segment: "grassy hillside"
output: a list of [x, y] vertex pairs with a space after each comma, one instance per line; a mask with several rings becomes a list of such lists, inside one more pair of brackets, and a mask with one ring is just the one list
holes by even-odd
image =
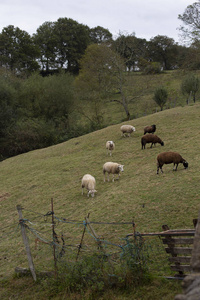
[[[8, 235], [1, 245], [3, 249], [3, 256], [8, 251], [6, 262], [0, 272], [2, 278], [12, 272], [17, 263], [15, 259], [16, 255], [23, 247], [20, 234], [13, 237], [13, 231], [17, 232], [18, 216], [15, 205], [21, 204], [25, 209], [43, 214], [51, 210], [50, 201], [54, 198], [54, 208], [57, 216], [74, 220], [83, 220], [90, 211], [90, 221], [113, 222], [131, 222], [133, 218], [139, 232], [148, 232], [161, 231], [162, 224], [168, 224], [170, 228], [192, 228], [192, 219], [197, 217], [200, 206], [199, 193], [200, 172], [199, 174], [200, 158], [199, 152], [200, 146], [199, 132], [200, 110], [200, 103], [186, 107], [179, 107], [136, 119], [122, 124], [130, 124], [136, 127], [136, 132], [129, 138], [121, 137], [120, 124], [107, 127], [103, 129], [49, 148], [34, 151], [5, 160], [0, 165], [0, 204], [1, 210], [0, 225], [4, 232], [8, 226], [12, 226], [12, 237]], [[164, 174], [156, 175], [156, 158], [159, 153], [165, 151], [177, 151], [188, 161], [189, 167], [186, 171], [180, 164], [176, 173], [172, 171], [173, 165], [167, 165], [163, 167]], [[141, 150], [141, 138], [144, 126], [156, 123], [157, 127], [156, 133], [165, 143], [164, 147], [157, 145], [151, 149], [149, 144], [145, 150]], [[107, 182], [103, 182], [102, 166], [107, 161], [112, 161], [124, 164], [124, 171], [119, 180]], [[93, 199], [81, 194], [81, 177], [88, 172], [96, 178], [97, 184], [96, 188], [98, 192]], [[113, 227], [97, 229], [99, 234], [105, 234], [104, 230], [108, 230], [116, 236], [124, 236], [132, 230], [130, 224], [125, 227]], [[113, 140], [117, 146], [111, 158], [107, 155], [105, 144], [107, 140]]]

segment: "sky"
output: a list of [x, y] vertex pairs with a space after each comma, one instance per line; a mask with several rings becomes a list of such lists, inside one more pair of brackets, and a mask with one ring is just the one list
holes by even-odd
[[47, 21], [55, 22], [60, 18], [70, 18], [77, 22], [88, 26], [92, 28], [99, 26], [109, 30], [115, 39], [119, 34], [130, 34], [135, 33], [136, 38], [144, 38], [148, 40], [158, 35], [164, 35], [175, 40], [176, 42], [181, 43], [179, 26], [184, 24], [178, 19], [178, 15], [183, 13], [187, 7], [198, 0], [57, 0], [53, 1], [49, 0], [0, 0], [0, 33], [4, 27], [11, 25], [27, 32], [31, 35], [36, 33], [37, 28]]

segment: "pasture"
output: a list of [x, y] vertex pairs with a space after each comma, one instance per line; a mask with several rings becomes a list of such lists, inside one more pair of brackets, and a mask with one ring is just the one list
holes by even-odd
[[[111, 126], [48, 148], [34, 151], [5, 160], [0, 165], [0, 205], [1, 209], [0, 224], [3, 233], [7, 227], [12, 228], [6, 239], [1, 239], [1, 251], [6, 259], [2, 255], [3, 267], [0, 271], [1, 279], [10, 277], [18, 263], [15, 259], [15, 254], [21, 252], [23, 247], [21, 235], [17, 233], [18, 227], [18, 214], [15, 206], [19, 204], [25, 209], [44, 214], [51, 209], [50, 202], [52, 197], [54, 201], [54, 207], [56, 214], [65, 218], [75, 220], [83, 220], [90, 212], [90, 220], [98, 222], [129, 222], [133, 220], [137, 225], [137, 232], [150, 232], [161, 231], [161, 225], [166, 224], [171, 228], [192, 228], [192, 219], [197, 218], [200, 205], [199, 192], [200, 172], [199, 174], [200, 158], [199, 152], [200, 146], [199, 132], [200, 110], [200, 104], [196, 104], [167, 110], [119, 124]], [[157, 175], [156, 156], [163, 151], [177, 151], [189, 162], [189, 168], [184, 171], [183, 164], [179, 165], [177, 172], [172, 172], [173, 164], [163, 166], [164, 173]], [[162, 147], [158, 144], [151, 149], [148, 143], [145, 150], [141, 150], [141, 138], [144, 126], [156, 124], [157, 129], [155, 133], [163, 140], [165, 145]], [[102, 169], [103, 164], [108, 161], [117, 162], [124, 165], [124, 171], [116, 182], [104, 182]], [[96, 178], [96, 187], [97, 193], [94, 198], [88, 198], [86, 192], [81, 196], [81, 178], [87, 172]], [[103, 235], [105, 229], [117, 237], [123, 237], [132, 231], [131, 224], [121, 227], [112, 227], [106, 228], [102, 226], [98, 233]], [[149, 296], [156, 299], [160, 299], [160, 293], [171, 286], [172, 292], [168, 297], [162, 299], [168, 299], [180, 291], [180, 285], [176, 283], [163, 283], [159, 296], [156, 298], [156, 292], [149, 288]], [[137, 129], [130, 137], [125, 138], [121, 136], [120, 127], [124, 124], [131, 124]], [[107, 153], [105, 145], [107, 140], [113, 140], [116, 147], [111, 158]], [[147, 290], [138, 288], [138, 299], [148, 299]], [[20, 260], [22, 265], [27, 265], [26, 258], [21, 256]], [[126, 299], [125, 296], [117, 297], [112, 299]], [[154, 289], [158, 282], [154, 282]], [[6, 292], [4, 287], [4, 297]], [[32, 294], [34, 289], [32, 285]]]

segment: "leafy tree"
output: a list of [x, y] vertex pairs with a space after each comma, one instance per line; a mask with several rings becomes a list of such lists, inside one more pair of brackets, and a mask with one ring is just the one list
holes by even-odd
[[74, 79], [71, 75], [63, 73], [46, 77], [42, 77], [38, 74], [34, 74], [26, 80], [22, 86], [20, 98], [21, 104], [29, 113], [29, 117], [33, 117], [36, 118], [41, 117], [46, 120], [50, 120], [55, 122], [55, 124], [59, 124], [61, 122], [65, 122], [65, 127], [68, 127], [68, 117], [70, 113], [73, 101], [73, 83]]
[[177, 55], [177, 46], [175, 43], [174, 39], [159, 35], [151, 39], [148, 45], [149, 59], [149, 61], [160, 62], [164, 70], [168, 70], [173, 69], [176, 67]]
[[[99, 45], [93, 44], [88, 47], [85, 54], [81, 60], [81, 70], [79, 75], [76, 81], [76, 86], [79, 88], [81, 96], [84, 99], [90, 100], [90, 103], [95, 102], [96, 106], [100, 104], [107, 99], [107, 101], [113, 101], [122, 105], [128, 119], [130, 118], [130, 114], [128, 106], [129, 100], [127, 96], [125, 70], [125, 65], [123, 60], [120, 55], [104, 44]], [[97, 112], [100, 113], [100, 109], [98, 109]]]
[[99, 44], [103, 43], [107, 42], [105, 43], [110, 43], [112, 40], [112, 35], [109, 31], [109, 30], [104, 28], [100, 26], [96, 26], [98, 27], [91, 28], [90, 31], [90, 38], [92, 43], [96, 43]]
[[196, 100], [196, 94], [199, 89], [200, 82], [198, 77], [197, 77], [193, 74], [188, 74], [185, 79], [184, 78], [181, 85], [181, 89], [182, 93], [187, 95], [187, 98], [186, 103], [189, 104], [190, 99], [191, 95], [193, 98], [194, 104]]
[[200, 0], [198, 0], [198, 1], [192, 4], [187, 6], [183, 14], [179, 14], [178, 19], [180, 19], [184, 24], [179, 28], [182, 33], [182, 37], [185, 38], [186, 41], [193, 42], [200, 39], [200, 17], [199, 19], [200, 11]]
[[10, 24], [8, 27], [4, 27], [0, 35], [0, 65], [10, 70], [14, 73], [18, 74], [29, 73], [40, 68], [36, 60], [37, 57], [39, 57], [39, 51], [29, 34], [25, 31], [21, 31], [17, 26], [16, 28]]
[[156, 103], [160, 106], [161, 110], [162, 111], [165, 104], [167, 102], [168, 94], [167, 90], [163, 87], [160, 87], [156, 89], [154, 93], [154, 97], [153, 98]]
[[76, 74], [79, 70], [79, 61], [81, 58], [90, 42], [89, 29], [87, 26], [80, 24], [72, 19], [64, 18], [60, 18], [55, 22], [54, 33], [56, 37], [56, 58], [57, 68], [63, 68], [72, 73]]
[[134, 33], [130, 35], [119, 34], [118, 38], [113, 42], [113, 46], [115, 51], [117, 51], [124, 60], [127, 68], [129, 71], [135, 67], [137, 65], [138, 67], [138, 62], [141, 58], [145, 58], [147, 43], [145, 39], [142, 39], [136, 38]]
[[37, 29], [37, 33], [33, 35], [33, 37], [35, 44], [39, 46], [40, 52], [40, 58], [39, 60], [41, 64], [42, 70], [45, 70], [46, 74], [48, 74], [50, 69], [54, 69], [56, 66], [56, 37], [54, 31], [55, 23], [53, 22], [45, 22]]

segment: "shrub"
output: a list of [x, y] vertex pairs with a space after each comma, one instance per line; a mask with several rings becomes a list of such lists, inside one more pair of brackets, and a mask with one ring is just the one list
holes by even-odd
[[156, 103], [160, 106], [162, 112], [164, 106], [167, 101], [168, 95], [168, 93], [166, 89], [162, 87], [160, 87], [156, 89], [154, 93], [154, 97], [153, 98]]

